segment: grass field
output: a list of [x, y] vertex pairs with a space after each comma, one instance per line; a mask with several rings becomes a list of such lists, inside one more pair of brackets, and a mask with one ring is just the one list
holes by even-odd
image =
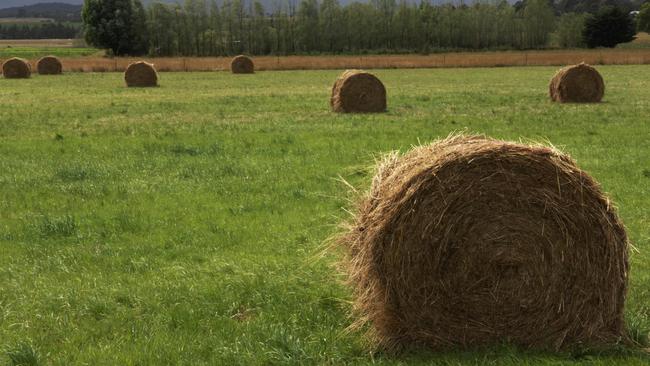
[[20, 57], [34, 60], [47, 55], [55, 55], [59, 57], [72, 58], [76, 58], [92, 56], [102, 56], [104, 52], [94, 48], [77, 46], [83, 44], [82, 40], [66, 39], [40, 39], [18, 40], [3, 40], [0, 40], [0, 60], [15, 57]]
[[[258, 56], [254, 58], [257, 70], [318, 70], [352, 68], [376, 69], [381, 68], [415, 68], [537, 66], [563, 65], [584, 62], [597, 65], [629, 65], [650, 64], [650, 35], [646, 33], [639, 33], [635, 41], [619, 45], [614, 49], [588, 49], [509, 51], [490, 51], [437, 53], [426, 55], [413, 54], [397, 55], [333, 55], [311, 56]], [[49, 40], [0, 40], [0, 61], [13, 57], [27, 58], [34, 62], [42, 56], [53, 55], [63, 58], [64, 70], [79, 72], [103, 72], [124, 71], [128, 64], [143, 59], [126, 57], [110, 58], [104, 57], [105, 52], [97, 49], [78, 46], [83, 44], [82, 40], [59, 39]], [[211, 71], [228, 70], [232, 57], [170, 57], [144, 58], [154, 63], [159, 71]]]
[[54, 23], [55, 21], [54, 19], [48, 18], [25, 18], [19, 17], [21, 18], [0, 18], [0, 24], [33, 24], [50, 23]]
[[433, 354], [421, 351], [398, 356], [370, 353], [358, 332], [347, 332], [350, 295], [331, 265], [341, 253], [320, 254], [325, 240], [334, 233], [351, 196], [340, 177], [364, 191], [370, 179], [368, 167], [381, 152], [406, 148], [459, 131], [484, 133], [497, 138], [548, 141], [569, 153], [602, 184], [618, 207], [634, 244], [626, 319], [637, 340], [643, 340], [650, 325], [650, 191], [650, 66], [600, 66], [607, 85], [605, 102], [598, 105], [559, 105], [548, 102], [546, 86], [556, 67], [472, 69], [375, 70], [388, 89], [389, 112], [375, 115], [335, 115], [328, 110], [329, 88], [340, 71], [260, 72], [251, 76], [222, 73], [163, 73], [159, 89], [126, 89], [118, 73], [77, 73], [24, 80], [0, 80], [0, 364], [59, 365], [222, 365], [325, 364], [572, 365], [649, 364], [648, 355], [631, 349], [589, 350], [552, 354], [518, 350], [508, 346], [456, 353]]
[[3, 45], [0, 41], [0, 59], [7, 59], [13, 57], [18, 57], [35, 60], [46, 55], [56, 55], [60, 57], [77, 58], [97, 55], [99, 51], [93, 48], [80, 47], [78, 48], [56, 47], [32, 46], [11, 46]]
[[650, 48], [650, 34], [643, 32], [638, 32], [635, 40], [631, 42], [617, 45], [617, 48], [625, 48], [629, 49], [640, 48]]

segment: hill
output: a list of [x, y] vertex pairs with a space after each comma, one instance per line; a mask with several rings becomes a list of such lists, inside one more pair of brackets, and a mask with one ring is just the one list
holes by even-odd
[[39, 4], [45, 4], [43, 3], [51, 4], [55, 4], [57, 3], [67, 5], [79, 5], [83, 4], [83, 0], [56, 0], [52, 1], [44, 0], [2, 0], [0, 3], [0, 9], [29, 6]]

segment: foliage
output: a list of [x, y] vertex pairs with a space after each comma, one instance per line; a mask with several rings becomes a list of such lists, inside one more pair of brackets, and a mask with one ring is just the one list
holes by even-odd
[[636, 33], [634, 23], [630, 15], [622, 11], [620, 8], [607, 6], [602, 8], [597, 14], [588, 16], [585, 22], [585, 26], [583, 32], [583, 39], [588, 48], [603, 47], [613, 48], [618, 44], [633, 41]]
[[638, 2], [644, 0], [568, 0], [552, 0], [553, 6], [558, 14], [573, 13], [583, 14], [584, 13], [590, 13], [592, 14], [598, 12], [601, 7], [607, 5], [612, 6], [616, 6], [626, 13], [638, 9]]
[[256, 55], [277, 54], [360, 53], [364, 52], [385, 53], [426, 52], [440, 50], [529, 49], [546, 47], [555, 25], [555, 15], [547, 0], [531, 0], [517, 10], [506, 2], [476, 2], [470, 6], [436, 5], [425, 1], [416, 3], [405, 0], [374, 0], [368, 3], [353, 2], [342, 7], [338, 0], [302, 0], [297, 7], [277, 5], [268, 13], [259, 1], [231, 0], [220, 4], [215, 0], [186, 0], [183, 5], [178, 4], [168, 5], [154, 2], [147, 8], [148, 50], [152, 56], [220, 56], [244, 53]]
[[650, 2], [645, 2], [640, 9], [636, 19], [637, 23], [637, 31], [650, 33]]
[[343, 180], [364, 192], [372, 175], [367, 169], [382, 152], [408, 149], [456, 131], [484, 133], [499, 139], [547, 141], [571, 154], [612, 196], [637, 251], [631, 253], [629, 294], [625, 314], [633, 334], [645, 333], [650, 326], [650, 237], [648, 233], [650, 198], [649, 134], [650, 96], [648, 65], [598, 67], [607, 82], [606, 102], [598, 105], [557, 105], [548, 102], [547, 85], [557, 67], [374, 70], [389, 90], [388, 113], [370, 115], [333, 115], [328, 106], [330, 88], [340, 71], [259, 72], [252, 77], [236, 77], [227, 72], [163, 73], [160, 88], [145, 90], [126, 89], [121, 73], [70, 73], [54, 78], [36, 76], [29, 80], [0, 80], [0, 365], [6, 365], [24, 342], [38, 352], [41, 365], [540, 365], [648, 365], [649, 358], [629, 350], [616, 353], [597, 350], [553, 354], [501, 347], [462, 352], [414, 352], [395, 357], [367, 352], [359, 333], [347, 331], [350, 294], [332, 265], [340, 253], [321, 256], [325, 240], [335, 232], [350, 203]]
[[586, 14], [567, 13], [560, 16], [555, 34], [554, 35], [558, 46], [562, 48], [576, 48], [585, 46], [582, 34], [585, 24]]
[[80, 32], [80, 28], [79, 24], [71, 23], [49, 22], [45, 23], [10, 24], [0, 24], [0, 39], [71, 39], [77, 37]]
[[85, 29], [85, 38], [88, 44], [100, 48], [110, 49], [114, 55], [138, 55], [146, 53], [147, 49], [146, 33], [142, 33], [145, 29], [146, 21], [140, 0], [85, 0], [82, 12], [82, 17]]

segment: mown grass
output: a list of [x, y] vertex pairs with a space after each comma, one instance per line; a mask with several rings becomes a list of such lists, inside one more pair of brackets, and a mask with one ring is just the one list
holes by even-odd
[[80, 57], [96, 55], [99, 51], [97, 49], [80, 47], [79, 48], [65, 47], [50, 47], [18, 46], [5, 46], [0, 48], [0, 59], [5, 59], [14, 57], [29, 58], [39, 58], [48, 55], [54, 55], [60, 57]]
[[368, 352], [360, 334], [347, 331], [350, 294], [331, 265], [339, 254], [320, 255], [325, 240], [334, 233], [351, 196], [340, 177], [362, 190], [368, 185], [370, 165], [379, 154], [443, 137], [454, 131], [477, 132], [500, 138], [549, 141], [574, 156], [580, 165], [597, 178], [619, 207], [634, 245], [626, 318], [637, 339], [643, 341], [650, 326], [650, 217], [646, 208], [650, 206], [650, 66], [600, 66], [607, 83], [605, 103], [597, 105], [559, 105], [548, 102], [545, 89], [556, 68], [439, 69], [435, 70], [376, 70], [389, 92], [389, 113], [374, 115], [334, 115], [328, 109], [329, 90], [339, 71], [260, 72], [254, 75], [232, 75], [228, 73], [163, 73], [159, 89], [126, 89], [119, 73], [69, 74], [59, 77], [35, 76], [28, 80], [0, 80], [0, 364], [61, 365], [229, 364], [254, 365], [279, 364], [545, 364], [648, 364], [649, 357], [630, 349], [580, 350], [558, 354], [531, 352], [506, 346], [468, 352], [436, 354], [420, 351], [396, 357]]

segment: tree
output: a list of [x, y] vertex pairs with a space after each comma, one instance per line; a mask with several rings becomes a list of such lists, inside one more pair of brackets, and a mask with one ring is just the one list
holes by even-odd
[[341, 21], [342, 19], [340, 7], [338, 0], [323, 0], [320, 7], [319, 14], [319, 24], [321, 45], [320, 49], [326, 52], [336, 52], [340, 50], [341, 38], [340, 31], [342, 27]]
[[131, 27], [132, 35], [132, 49], [130, 53], [134, 55], [142, 55], [148, 53], [149, 43], [149, 38], [148, 33], [146, 13], [140, 0], [133, 1], [132, 29]]
[[599, 12], [594, 15], [589, 16], [586, 20], [583, 32], [583, 39], [588, 48], [603, 47], [608, 47], [612, 48], [621, 43], [629, 42], [635, 39], [636, 32], [634, 22], [630, 16], [617, 7], [604, 7]]
[[585, 14], [565, 13], [559, 19], [558, 26], [555, 34], [557, 38], [557, 45], [562, 48], [575, 48], [584, 46], [582, 35], [582, 31], [585, 26]]
[[650, 33], [650, 2], [646, 2], [646, 3], [642, 5], [637, 16], [637, 31], [642, 32], [646, 32]]
[[146, 24], [145, 13], [139, 0], [85, 0], [82, 12], [86, 42], [91, 45], [102, 48], [108, 48], [116, 55], [137, 55], [146, 52], [146, 47], [143, 47], [148, 37], [140, 32], [146, 32]]
[[548, 38], [555, 25], [555, 19], [554, 12], [547, 0], [528, 0], [525, 4], [521, 12], [523, 17], [522, 28], [522, 41], [521, 48], [537, 48], [545, 46], [548, 42]]
[[153, 3], [149, 8], [148, 26], [150, 37], [150, 54], [157, 56], [172, 56], [178, 53], [176, 33], [175, 31], [174, 12], [168, 5], [160, 3]]
[[319, 22], [318, 5], [317, 0], [303, 0], [298, 4], [297, 17], [297, 24], [299, 48], [304, 51], [306, 50], [313, 51], [317, 49], [319, 45], [319, 41], [318, 37], [319, 33]]

